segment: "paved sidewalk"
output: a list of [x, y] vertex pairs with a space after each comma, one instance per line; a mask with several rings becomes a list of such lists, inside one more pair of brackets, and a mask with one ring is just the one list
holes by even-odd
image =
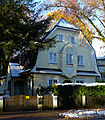
[[0, 120], [64, 120], [64, 118], [59, 118], [58, 114], [62, 112], [65, 112], [65, 110], [47, 110], [45, 111], [27, 111], [13, 112], [6, 112], [0, 113]]

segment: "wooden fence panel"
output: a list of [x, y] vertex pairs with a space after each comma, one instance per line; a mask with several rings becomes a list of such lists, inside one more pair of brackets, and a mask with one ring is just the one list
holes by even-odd
[[37, 108], [37, 97], [35, 96], [29, 96], [29, 99], [25, 99], [27, 98], [24, 96], [23, 101], [24, 99], [23, 110], [36, 110]]
[[99, 108], [105, 108], [105, 97], [103, 96], [88, 96], [87, 99], [87, 107], [92, 107], [97, 108], [101, 107]]
[[53, 97], [51, 95], [48, 95], [44, 96], [44, 103], [43, 108], [46, 109], [53, 109]]
[[5, 98], [4, 101], [4, 111], [15, 111], [30, 110], [36, 110], [37, 108], [37, 97], [35, 96], [28, 96], [28, 99], [27, 96], [21, 95], [19, 96], [13, 96], [9, 98]]

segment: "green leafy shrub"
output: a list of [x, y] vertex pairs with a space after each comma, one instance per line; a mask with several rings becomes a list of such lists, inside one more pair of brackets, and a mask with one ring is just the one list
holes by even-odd
[[85, 95], [86, 95], [86, 106], [84, 107], [96, 107], [94, 108], [101, 107], [105, 107], [105, 88], [104, 84], [103, 86], [96, 85], [98, 86], [87, 86], [89, 87], [82, 85], [74, 85], [76, 86], [70, 85], [63, 85], [65, 86], [60, 85], [56, 86], [58, 85], [54, 85], [53, 87], [55, 94], [59, 96], [60, 100], [60, 105], [64, 108], [72, 108], [83, 107], [82, 104], [82, 97], [80, 96]]
[[52, 86], [54, 90], [53, 92], [57, 91], [56, 92], [56, 94], [60, 96], [74, 96], [78, 95], [79, 96], [83, 95], [90, 96], [105, 96], [105, 86], [98, 86], [100, 85], [94, 86], [87, 86], [89, 87], [82, 85], [74, 85], [76, 86], [70, 85], [63, 85], [65, 86], [60, 85], [56, 86], [58, 85], [54, 85]]

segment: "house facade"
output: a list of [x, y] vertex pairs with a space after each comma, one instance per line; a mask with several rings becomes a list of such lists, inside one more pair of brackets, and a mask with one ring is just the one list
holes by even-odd
[[105, 82], [105, 57], [100, 57], [102, 58], [97, 58], [97, 66], [101, 75], [100, 77], [97, 77], [97, 81], [100, 82]]
[[[33, 92], [32, 94], [33, 89], [32, 91], [32, 85], [30, 77], [30, 76], [29, 72], [28, 75], [24, 69], [23, 70], [23, 66], [22, 66], [18, 63], [9, 63], [8, 70], [8, 74], [6, 79], [7, 83], [6, 88], [6, 93], [10, 95], [10, 96], [17, 95], [25, 95], [32, 96]], [[20, 74], [23, 73], [22, 75]]]
[[65, 81], [70, 81], [74, 83], [93, 83], [96, 81], [96, 77], [100, 75], [98, 71], [96, 61], [95, 52], [93, 48], [87, 40], [83, 38], [78, 28], [75, 27], [65, 20], [61, 18], [51, 30], [49, 34], [45, 39], [56, 36], [56, 40], [57, 42], [55, 46], [55, 47], [50, 48], [47, 50], [41, 51], [40, 50], [37, 58], [37, 62], [35, 66], [31, 71], [32, 75], [33, 74], [34, 84], [34, 88], [35, 90], [40, 83], [43, 87], [50, 86], [54, 83], [61, 83]]
[[[77, 28], [70, 23], [65, 20], [61, 18], [49, 31], [49, 33], [46, 37], [45, 39], [55, 37], [56, 41], [55, 47], [50, 48], [42, 51], [39, 51], [38, 54], [36, 63], [32, 69], [25, 70], [21, 69], [20, 70], [19, 63], [16, 68], [16, 64], [10, 64], [10, 70], [12, 77], [7, 81], [10, 81], [9, 85], [11, 95], [17, 95], [21, 94], [30, 95], [36, 95], [36, 90], [40, 85], [44, 87], [51, 86], [55, 83], [62, 83], [66, 81], [74, 83], [95, 83], [96, 81], [96, 77], [101, 75], [100, 74], [97, 68], [97, 66], [95, 52], [93, 48], [90, 44], [82, 35], [78, 28]], [[16, 70], [16, 75], [14, 72]], [[14, 69], [15, 69], [15, 70], [11, 70]]]

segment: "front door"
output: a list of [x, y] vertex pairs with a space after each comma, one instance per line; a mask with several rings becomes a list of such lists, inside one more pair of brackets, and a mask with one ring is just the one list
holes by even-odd
[[25, 95], [25, 82], [21, 81], [17, 81], [16, 83], [15, 81], [14, 88], [14, 95]]

